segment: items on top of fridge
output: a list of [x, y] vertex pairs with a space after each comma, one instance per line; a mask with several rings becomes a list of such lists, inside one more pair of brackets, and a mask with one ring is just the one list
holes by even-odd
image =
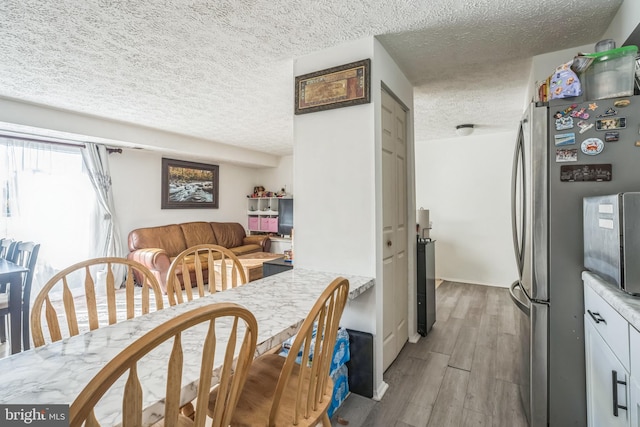
[[570, 67], [572, 62], [569, 62], [557, 67], [554, 73], [550, 80], [550, 99], [556, 99], [579, 96], [582, 92], [580, 80], [574, 71]]
[[591, 63], [584, 71], [581, 76], [587, 98], [592, 99], [600, 99], [627, 96], [633, 95], [635, 63], [637, 52], [637, 46], [625, 46], [620, 48], [584, 55], [592, 59]]

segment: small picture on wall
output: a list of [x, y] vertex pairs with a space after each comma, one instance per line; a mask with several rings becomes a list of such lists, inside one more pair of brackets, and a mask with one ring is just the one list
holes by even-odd
[[171, 159], [162, 158], [162, 191], [161, 209], [200, 208], [218, 208], [219, 166]]

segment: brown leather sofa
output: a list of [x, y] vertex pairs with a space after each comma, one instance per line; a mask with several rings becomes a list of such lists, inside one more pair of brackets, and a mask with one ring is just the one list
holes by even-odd
[[171, 261], [184, 250], [193, 246], [206, 243], [219, 245], [231, 250], [235, 255], [243, 255], [258, 252], [269, 252], [271, 242], [268, 236], [264, 235], [246, 236], [244, 227], [238, 223], [202, 222], [190, 222], [186, 223], [135, 229], [128, 234], [128, 246], [130, 251], [127, 258], [141, 263], [150, 269], [157, 279], [162, 288], [166, 293], [166, 278]]

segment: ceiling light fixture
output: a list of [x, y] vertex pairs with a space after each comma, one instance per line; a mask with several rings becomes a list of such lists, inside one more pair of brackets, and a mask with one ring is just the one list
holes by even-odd
[[473, 133], [474, 128], [474, 124], [462, 124], [456, 126], [456, 134], [459, 136], [467, 136]]

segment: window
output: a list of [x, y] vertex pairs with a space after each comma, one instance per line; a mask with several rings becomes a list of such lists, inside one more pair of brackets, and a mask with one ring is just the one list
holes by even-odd
[[0, 138], [0, 186], [2, 190], [0, 204], [0, 234], [17, 240], [32, 241], [41, 244], [37, 267], [34, 277], [32, 295], [36, 295], [42, 285], [59, 271], [76, 262], [95, 256], [92, 252], [94, 247], [97, 206], [95, 192], [84, 167], [80, 147], [69, 146]]

